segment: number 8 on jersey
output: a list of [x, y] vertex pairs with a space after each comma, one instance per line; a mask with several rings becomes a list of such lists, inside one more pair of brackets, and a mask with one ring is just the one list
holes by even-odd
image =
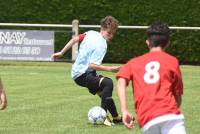
[[160, 67], [160, 63], [156, 61], [152, 61], [148, 63], [147, 63], [145, 67], [146, 73], [145, 71], [144, 77], [144, 81], [148, 84], [155, 84], [160, 79], [160, 75], [158, 71], [159, 71]]

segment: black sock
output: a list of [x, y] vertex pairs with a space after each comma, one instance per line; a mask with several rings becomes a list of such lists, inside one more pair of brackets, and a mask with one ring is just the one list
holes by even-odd
[[103, 98], [101, 102], [101, 107], [105, 109], [106, 110], [107, 110], [111, 113], [112, 117], [114, 117], [118, 116], [117, 110], [113, 99], [110, 97], [108, 99], [107, 97], [104, 101]]

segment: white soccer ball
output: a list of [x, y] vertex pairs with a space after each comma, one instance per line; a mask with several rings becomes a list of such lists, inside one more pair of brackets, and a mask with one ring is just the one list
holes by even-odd
[[91, 108], [88, 113], [88, 119], [91, 124], [103, 124], [106, 118], [106, 113], [104, 109], [99, 106], [95, 106]]

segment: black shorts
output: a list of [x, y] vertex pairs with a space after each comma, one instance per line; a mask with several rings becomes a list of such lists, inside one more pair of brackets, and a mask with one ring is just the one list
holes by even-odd
[[74, 80], [76, 83], [77, 84], [80, 86], [88, 88], [89, 92], [94, 95], [98, 92], [101, 91], [99, 81], [100, 83], [100, 81], [103, 76], [99, 75], [97, 75], [96, 71], [92, 69], [88, 69], [86, 72], [86, 73], [83, 74]]

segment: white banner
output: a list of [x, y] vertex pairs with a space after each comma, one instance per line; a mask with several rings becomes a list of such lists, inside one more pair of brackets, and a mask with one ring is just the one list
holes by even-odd
[[0, 60], [22, 60], [41, 61], [52, 61], [51, 56], [54, 52], [54, 32], [52, 31], [29, 30], [0, 30]]

